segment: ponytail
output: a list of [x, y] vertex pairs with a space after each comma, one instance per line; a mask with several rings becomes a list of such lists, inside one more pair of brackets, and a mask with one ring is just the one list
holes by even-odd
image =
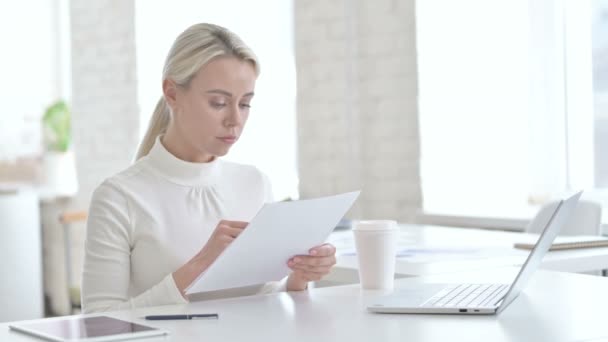
[[145, 156], [149, 153], [155, 142], [157, 137], [165, 132], [170, 121], [170, 113], [164, 97], [161, 96], [152, 115], [147, 131], [139, 147], [136, 157], [136, 161]]

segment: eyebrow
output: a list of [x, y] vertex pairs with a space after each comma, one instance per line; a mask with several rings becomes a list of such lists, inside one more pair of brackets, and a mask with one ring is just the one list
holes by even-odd
[[[233, 95], [233, 94], [227, 91], [219, 89], [214, 89], [206, 91], [206, 93], [214, 93], [224, 95], [228, 97], [232, 97]], [[254, 92], [249, 92], [245, 94], [244, 93], [243, 97], [252, 96], [254, 95]]]

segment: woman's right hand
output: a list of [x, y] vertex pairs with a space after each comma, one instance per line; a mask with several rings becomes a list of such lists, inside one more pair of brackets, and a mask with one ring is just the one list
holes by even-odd
[[185, 298], [185, 289], [204, 271], [209, 267], [234, 239], [238, 237], [248, 224], [247, 222], [222, 220], [218, 224], [211, 236], [203, 248], [189, 261], [173, 273], [173, 277], [176, 285]]

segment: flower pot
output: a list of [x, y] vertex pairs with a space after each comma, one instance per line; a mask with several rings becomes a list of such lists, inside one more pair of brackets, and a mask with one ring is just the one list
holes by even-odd
[[40, 196], [42, 200], [51, 200], [60, 197], [66, 197], [73, 196], [77, 193], [78, 185], [76, 170], [75, 157], [73, 151], [64, 152], [50, 151], [45, 153], [42, 158]]

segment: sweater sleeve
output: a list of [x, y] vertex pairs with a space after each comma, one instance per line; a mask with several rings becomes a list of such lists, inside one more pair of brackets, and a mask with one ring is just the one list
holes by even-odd
[[287, 291], [286, 286], [287, 281], [287, 277], [286, 277], [279, 281], [277, 281], [269, 282], [265, 284], [261, 288], [258, 294], [263, 294]]
[[129, 297], [129, 289], [131, 269], [131, 260], [132, 234], [127, 199], [118, 187], [110, 181], [106, 181], [95, 190], [89, 210], [85, 242], [85, 254], [82, 279], [82, 301], [84, 313], [114, 310], [129, 309], [148, 306], [171, 304], [182, 304], [188, 302], [177, 289], [171, 273], [157, 284], [134, 297]]
[[266, 203], [270, 203], [275, 201], [274, 195], [271, 183], [268, 177], [265, 173], [260, 173], [262, 174], [262, 178], [264, 193], [264, 202]]

